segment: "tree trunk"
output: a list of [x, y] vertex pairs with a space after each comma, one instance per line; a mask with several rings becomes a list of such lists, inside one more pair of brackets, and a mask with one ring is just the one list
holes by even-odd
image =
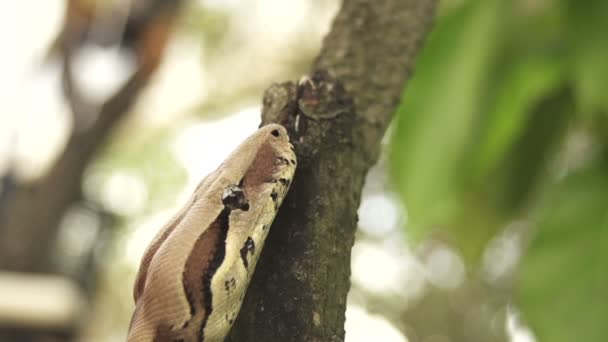
[[263, 122], [279, 122], [286, 126], [295, 145], [299, 163], [291, 189], [273, 225], [239, 316], [227, 341], [251, 341], [343, 341], [346, 299], [350, 284], [350, 255], [357, 223], [357, 210], [366, 173], [378, 158], [381, 140], [399, 103], [401, 92], [412, 70], [415, 56], [432, 24], [436, 1], [418, 0], [345, 0], [312, 68], [312, 77], [297, 84], [288, 82], [271, 86], [264, 96]]

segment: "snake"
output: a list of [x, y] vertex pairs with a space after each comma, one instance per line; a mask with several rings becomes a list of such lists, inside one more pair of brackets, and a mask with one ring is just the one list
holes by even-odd
[[292, 183], [297, 164], [294, 148], [284, 127], [277, 124], [270, 124], [262, 127], [246, 139], [212, 172], [201, 181], [185, 204], [157, 233], [143, 254], [135, 280], [133, 293], [135, 305], [127, 336], [127, 342], [155, 342], [176, 341], [218, 342], [223, 341], [234, 323], [239, 312], [270, 227]]

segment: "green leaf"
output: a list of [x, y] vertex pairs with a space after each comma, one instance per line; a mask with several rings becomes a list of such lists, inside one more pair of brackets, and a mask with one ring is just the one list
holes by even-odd
[[532, 111], [539, 100], [554, 90], [563, 83], [563, 63], [554, 55], [537, 55], [520, 58], [511, 66], [507, 68], [505, 79], [497, 86], [497, 99], [489, 106], [487, 116], [488, 120], [482, 132], [482, 137], [477, 144], [479, 149], [472, 163], [472, 178], [476, 178], [487, 173], [500, 161], [515, 143], [524, 133]]
[[490, 201], [504, 221], [508, 220], [531, 200], [529, 195], [535, 187], [542, 175], [546, 175], [549, 163], [559, 149], [568, 126], [573, 116], [574, 106], [574, 97], [569, 87], [561, 87], [548, 94], [535, 98], [531, 102], [527, 120], [521, 129], [521, 133], [511, 142], [512, 146], [492, 171], [482, 181], [483, 191], [486, 195], [485, 201]]
[[178, 160], [171, 148], [171, 142], [175, 134], [174, 130], [167, 129], [154, 132], [136, 132], [123, 137], [106, 147], [103, 156], [96, 163], [96, 167], [100, 170], [128, 170], [141, 177], [146, 185], [149, 199], [148, 210], [164, 205], [176, 195], [175, 189], [184, 183], [187, 177], [186, 171]]
[[416, 66], [416, 74], [405, 90], [405, 97], [400, 106], [391, 145], [392, 172], [408, 211], [410, 233], [414, 239], [421, 236], [429, 225], [440, 223], [445, 220], [457, 209], [458, 203], [460, 167], [474, 124], [474, 119], [479, 110], [480, 98], [500, 40], [500, 30], [505, 14], [502, 0], [475, 0], [468, 3], [448, 14], [439, 22], [427, 41]]
[[517, 298], [524, 316], [538, 338], [539, 342], [569, 342], [574, 341], [599, 342], [608, 341], [608, 327], [606, 320], [608, 313], [608, 171], [605, 164], [568, 177], [547, 192], [537, 213], [538, 231], [522, 261], [517, 292]]
[[535, 199], [535, 189], [547, 173], [548, 165], [561, 144], [573, 110], [573, 97], [571, 89], [562, 87], [540, 98], [534, 98], [533, 105], [523, 113], [526, 117], [526, 121], [517, 137], [513, 137], [512, 145], [490, 172], [470, 182], [462, 196], [460, 213], [454, 217], [452, 224], [454, 232], [452, 239], [457, 243], [466, 259], [473, 262], [478, 261], [484, 250], [487, 242]]
[[606, 96], [608, 88], [608, 1], [603, 0], [579, 1], [569, 0], [567, 33], [570, 39], [570, 46], [573, 56], [572, 64], [573, 72], [573, 78], [576, 88], [580, 108], [583, 113], [590, 114], [603, 111], [608, 113], [608, 97]]

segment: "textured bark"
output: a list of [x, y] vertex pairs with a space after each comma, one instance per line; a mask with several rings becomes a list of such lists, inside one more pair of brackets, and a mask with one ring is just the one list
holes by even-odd
[[288, 128], [300, 162], [291, 189], [273, 225], [240, 314], [227, 341], [343, 341], [346, 299], [349, 288], [350, 260], [362, 187], [366, 173], [378, 158], [381, 140], [399, 101], [402, 90], [414, 64], [414, 58], [432, 24], [436, 1], [418, 0], [345, 0], [312, 68], [312, 78], [296, 84], [289, 82], [273, 85], [267, 90], [264, 99], [263, 122], [280, 122]]

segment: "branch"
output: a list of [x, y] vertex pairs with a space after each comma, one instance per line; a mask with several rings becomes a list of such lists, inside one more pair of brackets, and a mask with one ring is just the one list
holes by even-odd
[[141, 90], [146, 84], [150, 75], [138, 70], [114, 96], [104, 103], [94, 124], [86, 131], [74, 131], [67, 143], [65, 150], [46, 175], [34, 184], [21, 186], [9, 194], [0, 217], [0, 269], [24, 271], [49, 271], [49, 255], [54, 247], [52, 243], [62, 216], [69, 205], [81, 199], [81, 187], [84, 171], [98, 149], [105, 143], [105, 139], [119, 120], [123, 118]]
[[414, 58], [431, 26], [436, 1], [416, 0], [345, 0], [313, 68], [312, 77], [297, 84], [288, 82], [271, 86], [264, 95], [263, 123], [278, 122], [287, 127], [296, 148], [299, 164], [291, 189], [273, 225], [238, 319], [227, 341], [343, 341], [346, 299], [350, 284], [350, 255], [357, 223], [357, 214], [363, 183], [368, 170], [378, 158], [381, 140], [399, 101], [402, 89], [412, 70]]
[[[133, 1], [126, 2], [130, 10], [124, 18], [97, 15], [95, 6], [84, 0], [69, 0], [63, 28], [49, 54], [49, 58], [55, 55], [62, 59], [64, 93], [71, 107], [74, 120], [74, 128], [63, 153], [45, 176], [34, 184], [24, 184], [1, 200], [5, 203], [0, 211], [0, 269], [35, 272], [52, 271], [49, 261], [53, 251], [55, 238], [61, 218], [68, 207], [81, 199], [81, 187], [84, 171], [116, 124], [127, 115], [131, 106], [158, 66], [184, 0], [167, 1], [161, 0], [138, 1], [136, 7]], [[84, 99], [73, 83], [72, 58], [87, 42], [102, 46], [113, 42], [133, 52], [136, 62], [136, 71], [122, 87], [99, 108]], [[118, 42], [112, 36], [88, 35], [93, 27], [112, 27], [125, 19], [125, 27]], [[91, 125], [88, 118], [96, 116], [96, 120]]]

